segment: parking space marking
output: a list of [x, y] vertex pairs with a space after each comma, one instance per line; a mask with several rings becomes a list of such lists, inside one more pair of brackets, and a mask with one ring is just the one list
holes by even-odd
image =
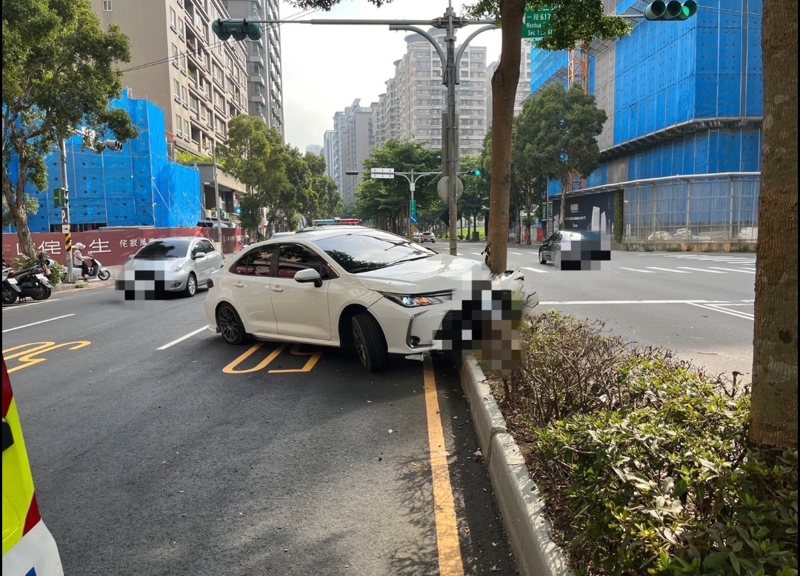
[[[733, 310], [728, 310], [724, 308], [722, 304], [710, 304], [688, 303], [691, 305], [710, 310], [722, 313], [741, 318], [750, 320], [754, 320], [754, 314]], [[732, 303], [726, 305], [737, 305]]]
[[725, 274], [725, 272], [716, 270], [706, 269], [697, 268], [680, 266], [678, 268], [686, 270], [698, 271], [716, 274]]
[[684, 274], [690, 274], [690, 272], [672, 269], [663, 268], [651, 266], [647, 266], [646, 268], [650, 269], [663, 271], [668, 272]]
[[159, 350], [164, 350], [189, 338], [195, 335], [200, 333], [205, 330], [207, 330], [207, 326], [204, 326], [196, 330], [177, 339], [170, 342], [156, 349]]
[[265, 368], [281, 354], [286, 348], [288, 344], [281, 344], [274, 350], [263, 360], [254, 367], [249, 369], [237, 370], [237, 366], [255, 353], [263, 346], [264, 342], [258, 342], [222, 369], [223, 373], [230, 374], [244, 374], [256, 372]]
[[709, 267], [718, 270], [723, 270], [727, 271], [744, 273], [751, 274], [755, 274], [755, 270], [743, 269], [733, 269], [727, 268], [710, 266], [712, 267]]
[[16, 327], [7, 329], [2, 331], [2, 333], [5, 333], [37, 325], [69, 317], [76, 315], [74, 314], [67, 314], [60, 316], [56, 317]]
[[[51, 341], [45, 342], [37, 342], [18, 345], [3, 351], [3, 355], [6, 360], [18, 359], [22, 363], [17, 366], [8, 369], [9, 374], [19, 371], [46, 361], [48, 358], [41, 358], [36, 356], [45, 352], [49, 352], [66, 347], [70, 350], [77, 350], [88, 346], [92, 343], [89, 341], [76, 341], [57, 344]], [[12, 354], [8, 353], [16, 352]]]
[[444, 435], [433, 367], [431, 357], [427, 354], [423, 362], [425, 396], [434, 502], [434, 516], [437, 541], [439, 569], [440, 576], [464, 576], [464, 571], [461, 553], [454, 498], [451, 483]]
[[656, 273], [650, 270], [644, 270], [632, 268], [624, 267], [625, 266], [620, 266], [617, 268], [631, 271], [643, 273]]
[[269, 370], [269, 374], [309, 373], [308, 372], [312, 371], [323, 355], [323, 352], [305, 352], [301, 351], [302, 345], [296, 344], [290, 349], [290, 354], [298, 356], [310, 356], [309, 359], [301, 369], [283, 369]]

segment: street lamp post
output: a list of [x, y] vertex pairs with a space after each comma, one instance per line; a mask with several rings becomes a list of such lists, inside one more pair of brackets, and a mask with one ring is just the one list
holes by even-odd
[[220, 246], [220, 253], [224, 255], [222, 227], [219, 200], [219, 194], [217, 173], [216, 152], [216, 145], [214, 140], [210, 140], [210, 144], [212, 153], [212, 159], [213, 165], [212, 169], [213, 173], [214, 194], [215, 202], [215, 209], [217, 218], [218, 230], [218, 239]]

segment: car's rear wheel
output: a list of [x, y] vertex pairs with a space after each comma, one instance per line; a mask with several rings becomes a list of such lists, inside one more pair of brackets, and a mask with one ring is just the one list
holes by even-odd
[[352, 317], [353, 342], [360, 362], [365, 369], [370, 372], [377, 372], [384, 368], [388, 363], [389, 358], [385, 339], [379, 324], [372, 315], [367, 312], [362, 312]]
[[220, 333], [225, 341], [230, 344], [235, 345], [241, 344], [244, 341], [246, 334], [244, 327], [238, 314], [234, 308], [229, 303], [223, 303], [217, 308], [216, 317], [216, 322]]
[[196, 277], [194, 273], [190, 273], [188, 278], [186, 287], [184, 292], [187, 297], [192, 297], [196, 294], [197, 290], [197, 281]]
[[540, 265], [541, 264], [546, 264], [546, 260], [543, 253], [541, 246], [539, 249], [538, 256]]

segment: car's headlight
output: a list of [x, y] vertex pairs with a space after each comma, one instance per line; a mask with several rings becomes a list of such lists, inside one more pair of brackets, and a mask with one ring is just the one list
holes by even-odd
[[440, 304], [444, 301], [441, 295], [415, 295], [399, 294], [386, 292], [382, 292], [382, 295], [392, 301], [405, 307], [416, 307], [427, 306], [436, 304]]
[[183, 266], [183, 263], [179, 262], [177, 262], [172, 265], [172, 271], [173, 271], [177, 272], [182, 270]]

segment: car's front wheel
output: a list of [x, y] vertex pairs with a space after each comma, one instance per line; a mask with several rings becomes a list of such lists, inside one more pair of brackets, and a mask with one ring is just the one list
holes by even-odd
[[372, 315], [367, 312], [362, 312], [352, 317], [353, 342], [360, 362], [365, 369], [370, 372], [377, 372], [384, 368], [388, 363], [389, 358], [385, 339], [379, 324]]
[[238, 314], [234, 308], [229, 303], [223, 303], [217, 308], [216, 317], [216, 322], [220, 333], [225, 341], [230, 344], [235, 345], [241, 344], [244, 341], [246, 334], [244, 327]]
[[187, 284], [185, 288], [185, 294], [187, 297], [191, 297], [195, 295], [197, 291], [197, 281], [196, 276], [191, 272], [187, 280]]

